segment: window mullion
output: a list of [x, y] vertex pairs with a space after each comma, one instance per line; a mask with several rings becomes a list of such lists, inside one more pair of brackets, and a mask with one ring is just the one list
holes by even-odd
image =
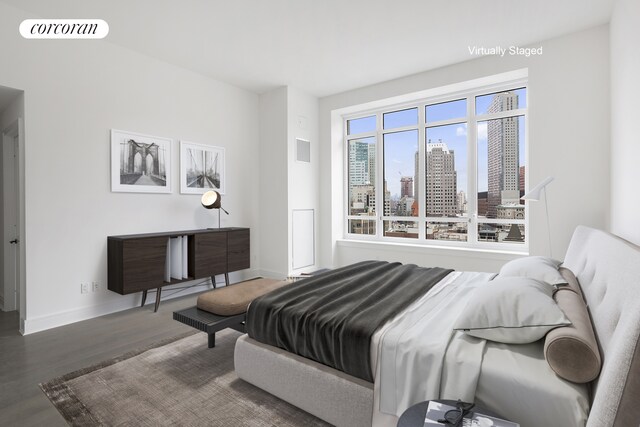
[[426, 177], [426, 164], [425, 160], [426, 152], [425, 146], [426, 136], [426, 119], [425, 114], [426, 104], [422, 104], [418, 106], [419, 110], [418, 147], [418, 183], [414, 183], [414, 196], [418, 202], [419, 209], [418, 222], [418, 228], [419, 230], [418, 241], [426, 241]]
[[346, 210], [347, 215], [344, 215], [343, 232], [343, 237], [348, 237], [351, 231], [349, 227], [349, 221], [348, 217], [351, 212], [350, 198], [349, 189], [350, 185], [349, 164], [349, 142], [348, 137], [347, 124], [346, 119], [343, 123], [343, 154], [346, 161], [343, 166], [343, 181], [344, 179], [343, 188], [345, 193], [343, 199], [344, 207]]
[[383, 224], [384, 206], [385, 202], [384, 197], [384, 162], [383, 155], [384, 151], [383, 142], [383, 131], [382, 126], [383, 112], [377, 112], [376, 115], [376, 182], [376, 239], [381, 240], [384, 234], [383, 231]]
[[477, 146], [477, 123], [475, 115], [475, 100], [473, 95], [467, 96], [467, 107], [468, 127], [467, 140], [468, 154], [468, 190], [469, 194], [467, 196], [468, 219], [467, 240], [470, 245], [476, 245], [478, 241], [477, 239], [478, 199], [478, 182], [477, 163], [478, 159]]

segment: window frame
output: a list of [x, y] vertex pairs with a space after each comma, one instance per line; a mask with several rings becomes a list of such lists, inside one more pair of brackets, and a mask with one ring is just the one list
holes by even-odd
[[[525, 129], [524, 138], [525, 193], [529, 187], [529, 126], [530, 90], [527, 76], [486, 85], [480, 85], [466, 89], [433, 96], [428, 96], [404, 102], [390, 102], [384, 105], [379, 104], [374, 108], [367, 108], [341, 115], [343, 127], [342, 142], [344, 153], [344, 171], [345, 175], [343, 206], [344, 229], [343, 238], [347, 240], [383, 242], [434, 247], [486, 250], [500, 252], [528, 253], [531, 232], [530, 223], [529, 201], [524, 204], [525, 219], [519, 220], [513, 219], [479, 218], [477, 213], [478, 205], [478, 124], [484, 121], [523, 116]], [[467, 123], [467, 216], [454, 218], [450, 217], [426, 217], [426, 131], [428, 127]], [[420, 188], [414, 188], [414, 197], [418, 199], [419, 209], [418, 216], [412, 217], [384, 216], [384, 134], [406, 131], [418, 130], [418, 140]], [[349, 141], [374, 136], [376, 145], [375, 216], [350, 215], [349, 184]], [[522, 88], [526, 90], [526, 107], [494, 113], [476, 114], [476, 97]], [[523, 243], [484, 242], [478, 240], [478, 225], [483, 224], [523, 224], [525, 228], [525, 239]], [[426, 239], [426, 226], [428, 222], [467, 222], [467, 242]], [[426, 122], [426, 106], [459, 100], [466, 99], [466, 116], [462, 117], [431, 122]], [[395, 128], [383, 129], [383, 118], [384, 114], [418, 107], [418, 124]], [[418, 223], [418, 238], [390, 237], [384, 235], [383, 228], [384, 222], [389, 220], [402, 221], [414, 221]], [[348, 135], [348, 120], [376, 115], [376, 127], [374, 131]], [[349, 222], [355, 219], [375, 220], [376, 233], [369, 235], [350, 233]]]

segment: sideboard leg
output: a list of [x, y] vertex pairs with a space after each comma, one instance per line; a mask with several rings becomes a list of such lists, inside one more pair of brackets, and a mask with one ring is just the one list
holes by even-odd
[[229, 286], [229, 277], [228, 272], [225, 272], [225, 286]]
[[147, 296], [147, 290], [143, 290], [142, 293], [142, 300], [141, 307], [145, 307], [144, 306], [146, 302]]
[[161, 296], [161, 287], [158, 287], [156, 291], [156, 298], [154, 312], [157, 312], [160, 302]]

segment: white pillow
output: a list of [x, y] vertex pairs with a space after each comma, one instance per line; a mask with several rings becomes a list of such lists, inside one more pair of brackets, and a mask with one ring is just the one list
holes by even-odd
[[545, 282], [551, 285], [562, 285], [567, 284], [567, 280], [562, 276], [558, 270], [561, 262], [547, 257], [539, 256], [529, 256], [520, 258], [507, 262], [501, 269], [499, 273], [499, 277], [526, 277], [536, 279], [540, 281]]
[[464, 311], [456, 321], [454, 329], [462, 331], [469, 335], [497, 342], [512, 344], [521, 344], [534, 342], [544, 337], [548, 331], [554, 328], [571, 324], [560, 308], [552, 298], [553, 288], [544, 283], [534, 279], [518, 277], [503, 278], [499, 277], [473, 291], [471, 298]]

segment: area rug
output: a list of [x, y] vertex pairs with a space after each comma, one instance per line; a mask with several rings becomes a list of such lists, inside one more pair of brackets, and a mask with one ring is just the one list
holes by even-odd
[[329, 426], [321, 420], [237, 378], [233, 366], [233, 354], [235, 342], [240, 333], [232, 330], [226, 330], [216, 334], [216, 347], [208, 350], [206, 335], [198, 333], [180, 337], [103, 362], [95, 366], [74, 372], [40, 385], [42, 389], [71, 426]]

